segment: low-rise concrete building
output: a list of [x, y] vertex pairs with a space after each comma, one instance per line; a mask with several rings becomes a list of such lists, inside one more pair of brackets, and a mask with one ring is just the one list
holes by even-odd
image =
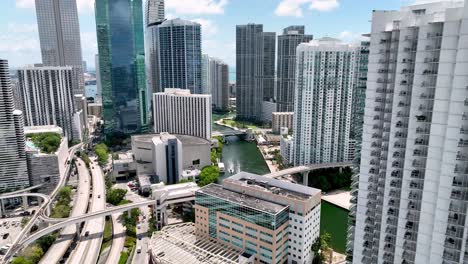
[[116, 178], [126, 177], [130, 176], [135, 175], [136, 171], [136, 165], [131, 152], [126, 152], [128, 153], [121, 153], [117, 154], [117, 159], [113, 159], [113, 176]]
[[284, 127], [288, 128], [288, 132], [289, 131], [293, 128], [293, 119], [294, 113], [292, 112], [275, 112], [273, 113], [272, 114], [272, 127], [273, 133], [278, 134], [282, 133], [281, 132], [281, 128]]
[[88, 106], [88, 114], [91, 115], [95, 116], [99, 118], [102, 118], [102, 103], [89, 103]]
[[184, 170], [200, 170], [206, 166], [211, 165], [210, 152], [211, 154], [211, 141], [203, 138], [185, 135], [172, 135], [165, 132], [160, 134], [155, 134], [137, 135], [132, 137], [132, 150], [136, 164], [137, 174], [141, 174], [156, 175], [160, 181], [171, 184], [179, 182], [183, 178]]
[[[58, 183], [61, 177], [63, 177], [66, 170], [66, 166], [68, 161], [68, 139], [63, 136], [63, 132], [60, 127], [51, 125], [52, 126], [47, 126], [25, 127], [24, 131], [26, 138], [26, 152], [29, 180], [31, 186], [43, 184], [39, 191], [46, 194], [51, 193]], [[57, 150], [52, 153], [48, 153], [43, 150], [32, 142], [31, 137], [35, 134], [41, 134], [43, 133], [55, 133], [61, 135], [61, 141]]]

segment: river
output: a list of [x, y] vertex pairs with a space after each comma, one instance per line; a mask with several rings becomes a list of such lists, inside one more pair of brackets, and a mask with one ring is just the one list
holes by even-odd
[[[233, 175], [239, 172], [243, 171], [262, 175], [270, 172], [267, 165], [262, 156], [255, 143], [243, 141], [236, 137], [228, 137], [226, 144], [224, 144], [222, 156], [222, 162], [225, 164], [226, 172], [222, 175], [221, 180]], [[212, 130], [222, 132], [229, 131], [232, 129], [213, 123]], [[221, 118], [226, 117], [226, 115], [221, 115], [213, 114], [213, 121], [219, 120]]]

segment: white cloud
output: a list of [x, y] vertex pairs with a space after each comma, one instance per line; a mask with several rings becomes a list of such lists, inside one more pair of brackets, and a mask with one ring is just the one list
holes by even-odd
[[165, 3], [167, 10], [171, 10], [178, 14], [190, 14], [194, 15], [199, 14], [223, 14], [225, 6], [228, 4], [228, 0], [167, 0]]
[[95, 32], [83, 32], [79, 35], [81, 36], [82, 54], [83, 60], [85, 60], [89, 66], [93, 67], [92, 65], [96, 64], [95, 63], [95, 56], [98, 52], [97, 41]]
[[214, 24], [212, 20], [210, 20], [202, 18], [195, 18], [197, 19], [192, 19], [192, 21], [201, 24], [202, 33], [203, 35], [203, 39], [207, 37], [215, 35], [218, 31], [218, 27]]
[[303, 7], [307, 5], [310, 10], [317, 10], [322, 12], [329, 11], [339, 7], [339, 3], [338, 0], [282, 0], [275, 10], [275, 14], [278, 16], [284, 16], [303, 17]]
[[360, 44], [358, 43], [366, 38], [364, 37], [363, 37], [361, 33], [359, 33], [348, 31], [343, 31], [338, 34], [337, 38], [345, 42], [353, 44]]
[[[77, 0], [77, 4], [78, 12], [82, 14], [88, 14], [94, 12], [94, 1], [96, 0]], [[16, 7], [19, 8], [30, 8], [34, 9], [35, 7], [35, 0], [16, 0]]]
[[[203, 42], [203, 54], [207, 54], [213, 57], [219, 58], [220, 59], [226, 63], [231, 67], [234, 67], [236, 58], [235, 57], [235, 43], [230, 42], [228, 41], [224, 41], [216, 39], [204, 39]], [[230, 69], [231, 72], [234, 69]]]
[[435, 2], [458, 2], [456, 1], [460, 2], [464, 0], [407, 0], [408, 4], [423, 4]]
[[32, 33], [37, 32], [37, 25], [35, 24], [19, 24], [12, 22], [8, 22], [7, 27], [8, 32], [17, 33]]

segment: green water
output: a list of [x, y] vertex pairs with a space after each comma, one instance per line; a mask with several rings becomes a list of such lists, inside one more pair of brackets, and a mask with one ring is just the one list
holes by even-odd
[[330, 234], [332, 238], [331, 247], [337, 252], [341, 253], [345, 253], [346, 247], [347, 238], [348, 218], [348, 211], [323, 200], [321, 202], [321, 210], [320, 231], [320, 235], [326, 232]]

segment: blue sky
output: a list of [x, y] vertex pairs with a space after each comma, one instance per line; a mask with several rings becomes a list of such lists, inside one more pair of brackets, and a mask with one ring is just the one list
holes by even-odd
[[[307, 33], [313, 34], [315, 38], [327, 36], [340, 38], [347, 42], [352, 42], [359, 39], [360, 34], [369, 32], [371, 14], [373, 10], [399, 9], [401, 5], [418, 2], [426, 2], [434, 0], [166, 0], [166, 17], [171, 18], [179, 17], [190, 20], [194, 20], [202, 24], [203, 40], [203, 52], [221, 59], [234, 66], [235, 62], [235, 24], [258, 23], [264, 24], [264, 31], [271, 31], [280, 33], [283, 28], [292, 25], [305, 25]], [[38, 36], [34, 6], [34, 0], [0, 0], [0, 7], [2, 14], [0, 21], [0, 58], [7, 59], [12, 67], [16, 67], [41, 61], [39, 40]], [[90, 68], [94, 68], [94, 55], [97, 51], [94, 12], [94, 0], [77, 0], [80, 21], [83, 56]]]

